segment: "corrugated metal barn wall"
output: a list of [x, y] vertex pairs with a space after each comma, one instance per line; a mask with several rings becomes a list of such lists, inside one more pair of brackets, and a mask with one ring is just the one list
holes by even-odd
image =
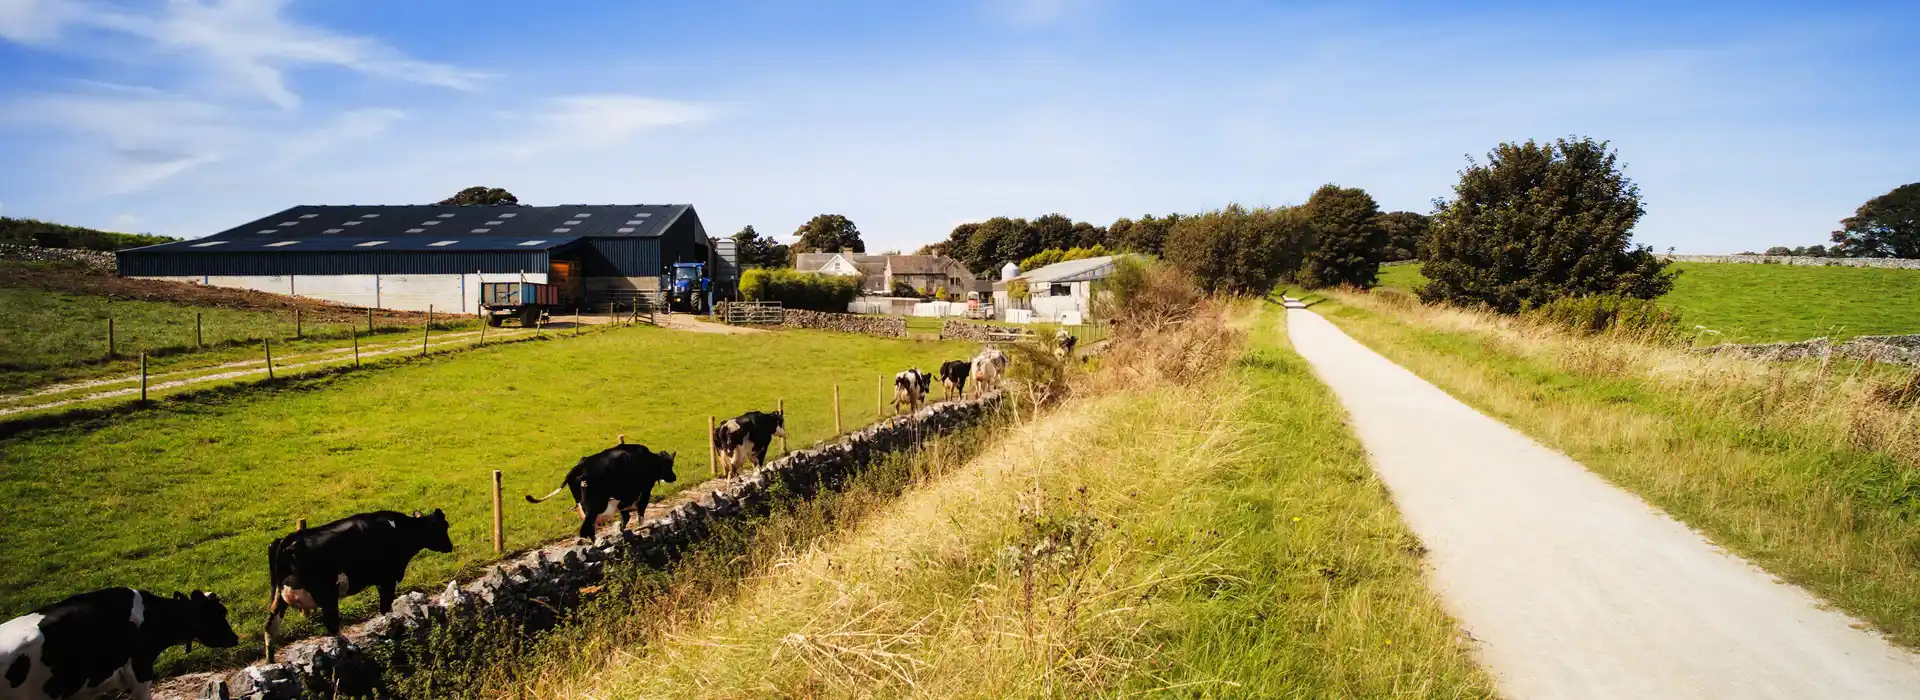
[[434, 274], [548, 272], [550, 252], [543, 250], [525, 251], [472, 252], [450, 251], [426, 252], [272, 252], [119, 254], [118, 263], [120, 275], [141, 277], [259, 275]]
[[586, 277], [655, 277], [662, 273], [661, 238], [630, 238], [594, 238], [587, 241], [582, 257]]
[[663, 241], [661, 253], [664, 264], [670, 265], [675, 262], [710, 262], [709, 253], [699, 241], [701, 228], [695, 216], [687, 215], [679, 218], [663, 232], [659, 240]]

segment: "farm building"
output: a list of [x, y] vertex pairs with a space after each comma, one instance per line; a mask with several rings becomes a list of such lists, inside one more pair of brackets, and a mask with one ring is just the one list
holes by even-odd
[[[1035, 269], [993, 284], [995, 308], [1003, 309], [1003, 320], [1018, 322], [1056, 322], [1070, 324], [1081, 323], [1090, 316], [1095, 283], [1111, 276], [1115, 270], [1116, 256], [1103, 256], [1056, 263]], [[1023, 299], [1013, 298], [1012, 290], [1020, 281], [1025, 283], [1027, 296]]]
[[714, 249], [692, 205], [440, 205], [354, 206], [300, 206], [202, 238], [120, 251], [117, 266], [122, 276], [183, 281], [318, 298], [359, 306], [407, 310], [473, 311], [481, 282], [518, 281], [549, 283], [559, 286], [562, 303], [592, 308], [660, 289], [662, 274], [675, 262], [705, 262], [714, 270]]
[[841, 253], [800, 253], [795, 258], [796, 271], [862, 277], [863, 293], [889, 295], [897, 286], [909, 287], [920, 293], [941, 297], [962, 296], [975, 289], [975, 277], [964, 265], [950, 258], [932, 255], [873, 255], [845, 252]]

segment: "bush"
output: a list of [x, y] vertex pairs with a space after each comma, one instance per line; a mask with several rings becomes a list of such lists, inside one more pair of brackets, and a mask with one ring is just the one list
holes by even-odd
[[1470, 163], [1454, 187], [1455, 199], [1441, 202], [1429, 235], [1423, 273], [1430, 281], [1421, 291], [1422, 300], [1491, 309], [1509, 315], [1565, 297], [1616, 294], [1648, 300], [1671, 290], [1673, 273], [1648, 248], [1632, 246], [1631, 229], [1643, 214], [1638, 188], [1618, 169], [1617, 156], [1605, 143], [1583, 138], [1546, 143], [1501, 144], [1488, 157], [1487, 164]]
[[1618, 295], [1593, 295], [1582, 297], [1561, 298], [1524, 312], [1523, 318], [1538, 324], [1563, 328], [1581, 334], [1616, 333], [1648, 340], [1667, 341], [1682, 338], [1680, 316], [1650, 300]]
[[1377, 280], [1379, 265], [1386, 253], [1387, 237], [1376, 201], [1363, 190], [1328, 184], [1318, 189], [1300, 209], [1313, 242], [1306, 254], [1297, 277], [1301, 284], [1314, 288], [1340, 286], [1367, 288], [1374, 286]]
[[787, 308], [844, 313], [848, 311], [848, 306], [860, 292], [860, 284], [857, 278], [841, 276], [799, 272], [789, 269], [753, 269], [745, 272], [741, 279], [741, 292], [749, 301], [779, 301]]

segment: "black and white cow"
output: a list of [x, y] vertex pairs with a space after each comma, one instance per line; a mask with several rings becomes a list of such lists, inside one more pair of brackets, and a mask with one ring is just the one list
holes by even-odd
[[898, 373], [895, 380], [896, 396], [892, 403], [898, 414], [904, 405], [909, 410], [917, 410], [924, 401], [925, 397], [931, 386], [932, 377], [918, 369], [909, 369]]
[[972, 375], [976, 383], [982, 387], [991, 387], [998, 386], [1009, 363], [1009, 358], [999, 349], [991, 347], [986, 347], [972, 359]]
[[971, 363], [964, 360], [951, 360], [943, 363], [940, 368], [939, 375], [945, 394], [950, 397], [956, 394], [964, 398], [965, 393], [965, 385], [971, 373]]
[[155, 676], [153, 665], [160, 653], [171, 646], [198, 642], [213, 647], [232, 647], [240, 641], [227, 620], [227, 610], [216, 595], [195, 591], [190, 596], [176, 593], [171, 598], [129, 588], [111, 588], [77, 595], [0, 624], [0, 697], [9, 700], [62, 700], [100, 697], [124, 691], [137, 700], [148, 700]]
[[377, 589], [379, 612], [388, 613], [410, 560], [423, 549], [443, 553], [453, 552], [446, 515], [439, 508], [428, 514], [380, 511], [355, 515], [325, 524], [300, 530], [275, 540], [269, 547], [270, 589], [273, 593], [267, 626], [268, 636], [277, 638], [280, 620], [289, 606], [307, 613], [320, 609], [327, 632], [338, 636], [341, 625], [339, 610], [340, 599], [372, 587]]
[[714, 430], [713, 445], [725, 459], [727, 479], [735, 477], [740, 467], [750, 459], [756, 467], [764, 466], [767, 451], [774, 437], [785, 437], [783, 413], [777, 411], [770, 413], [751, 411], [721, 423]]
[[1077, 343], [1078, 338], [1063, 328], [1056, 330], [1053, 353], [1056, 358], [1071, 358]]
[[625, 444], [623, 435], [621, 444], [583, 458], [567, 473], [561, 486], [543, 497], [525, 496], [529, 503], [539, 503], [551, 498], [564, 490], [571, 492], [582, 520], [578, 536], [583, 539], [593, 539], [599, 514], [610, 509], [618, 512], [621, 531], [626, 530], [631, 514], [643, 513], [655, 484], [659, 482], [673, 483], [677, 478], [673, 470], [675, 455], [669, 452], [653, 452], [644, 446]]

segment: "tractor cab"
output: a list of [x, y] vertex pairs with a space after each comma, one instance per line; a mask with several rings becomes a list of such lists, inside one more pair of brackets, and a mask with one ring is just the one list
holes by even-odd
[[709, 304], [710, 280], [707, 275], [705, 263], [695, 262], [674, 263], [671, 269], [668, 291], [668, 302], [671, 310], [686, 310], [695, 313], [703, 313]]

